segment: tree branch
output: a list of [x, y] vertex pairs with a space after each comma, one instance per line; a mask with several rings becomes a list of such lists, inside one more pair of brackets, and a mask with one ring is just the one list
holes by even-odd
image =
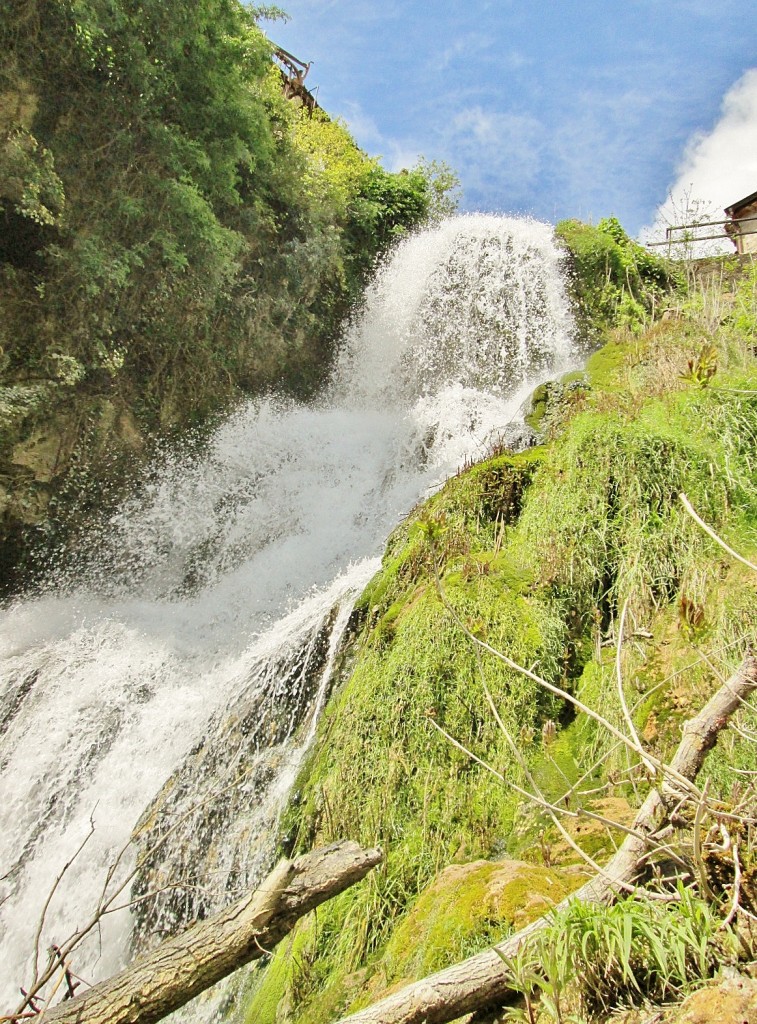
[[290, 861], [281, 861], [259, 888], [208, 920], [195, 924], [180, 935], [164, 942], [121, 973], [45, 1013], [45, 1024], [153, 1024], [243, 965], [259, 957], [278, 943], [307, 912], [359, 881], [384, 858], [379, 849], [364, 850], [353, 842], [341, 842]]

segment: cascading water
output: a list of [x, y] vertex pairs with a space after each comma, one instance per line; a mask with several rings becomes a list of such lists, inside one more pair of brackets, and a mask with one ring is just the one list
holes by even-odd
[[[56, 877], [91, 832], [47, 906], [38, 955], [85, 923], [99, 900], [109, 867], [123, 850], [110, 887], [129, 881], [115, 905], [169, 885], [159, 898], [108, 915], [75, 952], [75, 972], [92, 982], [125, 963], [135, 947], [227, 901], [267, 867], [276, 820], [324, 701], [353, 602], [374, 572], [387, 533], [415, 502], [509, 427], [533, 383], [571, 364], [573, 331], [551, 229], [538, 223], [488, 216], [459, 217], [403, 242], [369, 291], [364, 314], [346, 339], [330, 386], [320, 401], [307, 407], [269, 398], [248, 404], [217, 431], [200, 460], [176, 454], [92, 539], [93, 554], [82, 558], [77, 582], [7, 608], [0, 630], [3, 677], [0, 710], [0, 959], [0, 1011], [11, 1011], [31, 974], [38, 920]], [[141, 867], [131, 881], [139, 847]]]

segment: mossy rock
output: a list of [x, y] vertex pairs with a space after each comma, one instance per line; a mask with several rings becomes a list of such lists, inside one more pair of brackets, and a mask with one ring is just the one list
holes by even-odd
[[592, 387], [596, 390], [615, 390], [623, 386], [619, 378], [622, 372], [629, 364], [629, 352], [628, 347], [622, 340], [612, 339], [600, 349], [591, 355], [587, 361], [585, 371]]
[[554, 386], [553, 382], [544, 382], [537, 387], [530, 396], [529, 403], [529, 412], [524, 416], [525, 423], [533, 429], [538, 431], [545, 416], [548, 408], [551, 390]]
[[535, 389], [530, 399], [529, 411], [524, 418], [526, 424], [539, 434], [548, 434], [555, 431], [570, 415], [582, 401], [589, 389], [588, 376], [584, 370], [578, 370], [565, 374], [557, 381], [545, 382]]
[[304, 921], [289, 936], [279, 944], [269, 964], [263, 970], [259, 967], [254, 971], [246, 1016], [247, 1024], [276, 1024], [277, 1020], [286, 1020], [291, 999], [288, 995], [292, 989], [297, 970], [303, 967], [303, 959], [311, 936], [312, 922]]
[[493, 862], [481, 860], [472, 863], [452, 865], [443, 870], [421, 894], [410, 912], [395, 930], [382, 957], [381, 972], [388, 982], [418, 979], [489, 946], [546, 913], [585, 880], [581, 873], [543, 867], [516, 860]]
[[503, 572], [505, 586], [511, 578], [517, 590], [521, 590], [529, 576], [528, 568], [509, 557], [500, 559], [501, 552], [497, 550], [497, 537], [507, 527], [517, 522], [529, 487], [544, 457], [545, 450], [538, 446], [518, 453], [504, 452], [468, 467], [449, 480], [438, 493], [412, 511], [405, 521], [399, 525], [388, 539], [381, 570], [368, 585], [357, 603], [357, 607], [370, 615], [373, 625], [381, 616], [386, 627], [392, 628], [404, 606], [432, 582], [431, 553], [423, 532], [424, 522], [438, 525], [438, 540], [436, 554], [443, 562], [466, 567], [473, 576], [477, 561], [485, 566], [482, 575], [491, 570]]
[[[660, 1019], [662, 1024], [705, 1024], [716, 1021], [720, 1024], [757, 1024], [757, 980], [746, 976], [740, 975], [718, 980], [691, 994], [678, 1006], [668, 1008]], [[648, 1013], [645, 1013], [643, 1019], [648, 1019]]]

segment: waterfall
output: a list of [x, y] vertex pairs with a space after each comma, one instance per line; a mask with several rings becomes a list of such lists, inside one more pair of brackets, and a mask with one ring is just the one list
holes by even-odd
[[[518, 421], [518, 411], [534, 383], [574, 363], [572, 324], [551, 228], [531, 221], [478, 215], [452, 219], [401, 244], [368, 291], [363, 312], [344, 339], [330, 385], [318, 401], [306, 406], [273, 397], [256, 400], [234, 413], [200, 451], [176, 451], [151, 470], [136, 495], [93, 530], [76, 569], [43, 596], [12, 602], [0, 623], [0, 815], [0, 940], [2, 1012], [10, 1012], [32, 973], [36, 928], [56, 878], [71, 860], [47, 907], [38, 956], [86, 923], [106, 886], [125, 886], [113, 905], [140, 902], [106, 916], [77, 949], [72, 963], [77, 974], [92, 982], [117, 970], [142, 945], [219, 906], [255, 881], [268, 866], [277, 819], [329, 692], [353, 603], [376, 569], [388, 532], [414, 504]], [[157, 898], [141, 900], [152, 888], [165, 890]]]

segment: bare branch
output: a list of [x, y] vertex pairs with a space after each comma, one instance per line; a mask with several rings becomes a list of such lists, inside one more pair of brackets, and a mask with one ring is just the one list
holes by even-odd
[[[632, 719], [626, 702], [623, 685], [622, 670], [622, 651], [625, 620], [627, 613], [630, 598], [628, 596], [624, 602], [618, 628], [616, 659], [616, 673], [618, 694], [623, 715], [634, 743], [639, 750], [643, 750], [642, 745]], [[649, 768], [654, 772], [650, 763]], [[645, 765], [647, 758], [643, 758]]]
[[34, 976], [30, 987], [24, 994], [24, 1002], [19, 1006], [16, 1016], [21, 1014], [54, 974], [56, 969], [54, 957], [49, 958], [47, 967], [40, 976], [39, 961], [41, 938], [48, 910], [61, 881], [83, 850], [95, 831], [94, 817], [94, 807], [90, 819], [90, 830], [77, 849], [56, 878], [47, 896], [38, 921], [34, 943]]
[[180, 935], [166, 941], [121, 973], [48, 1011], [45, 1020], [51, 1024], [135, 1024], [154, 1024], [241, 966], [259, 957], [282, 939], [305, 913], [359, 881], [384, 858], [380, 850], [363, 850], [355, 843], [343, 842], [313, 852], [294, 861], [282, 860], [259, 888], [208, 920], [197, 923]]
[[688, 513], [707, 534], [722, 548], [733, 557], [757, 573], [757, 567], [730, 547], [696, 512], [689, 501], [685, 493], [680, 492], [679, 497], [681, 502]]

